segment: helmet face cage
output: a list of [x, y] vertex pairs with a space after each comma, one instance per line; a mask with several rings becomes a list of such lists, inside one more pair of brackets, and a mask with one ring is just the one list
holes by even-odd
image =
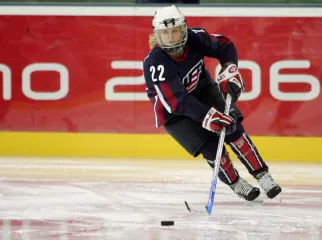
[[[164, 25], [165, 27], [160, 28], [154, 27], [154, 29], [153, 30], [156, 38], [157, 44], [158, 42], [159, 47], [168, 53], [176, 53], [182, 50], [187, 41], [188, 36], [187, 31], [187, 26], [185, 21], [181, 21], [183, 22], [180, 24], [176, 24], [177, 19], [170, 19], [168, 20], [164, 20]], [[181, 34], [181, 38], [179, 42], [175, 44], [171, 45], [165, 44], [167, 43], [163, 43], [161, 39], [159, 30], [162, 29], [172, 28], [174, 27], [180, 27]], [[172, 25], [168, 26], [170, 22], [171, 24]]]

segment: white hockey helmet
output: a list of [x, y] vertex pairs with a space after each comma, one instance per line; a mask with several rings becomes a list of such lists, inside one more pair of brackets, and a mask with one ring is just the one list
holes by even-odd
[[[188, 36], [186, 23], [185, 19], [183, 15], [176, 6], [173, 5], [171, 6], [161, 8], [156, 11], [152, 22], [154, 34], [157, 42], [160, 48], [169, 53], [174, 53], [178, 52], [182, 50], [187, 41]], [[160, 31], [164, 31], [166, 29], [170, 29], [179, 27], [180, 31], [180, 39], [176, 42], [171, 44], [162, 42], [160, 35]]]

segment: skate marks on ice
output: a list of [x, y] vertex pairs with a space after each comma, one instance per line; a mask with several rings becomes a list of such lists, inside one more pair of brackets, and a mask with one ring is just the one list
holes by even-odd
[[[315, 166], [289, 166], [289, 173], [276, 172], [276, 181], [280, 180], [283, 190], [281, 197], [283, 203], [268, 199], [261, 193], [262, 203], [250, 203], [236, 197], [230, 189], [222, 184], [218, 185], [215, 204], [212, 215], [209, 217], [204, 207], [207, 201], [209, 183], [211, 176], [206, 164], [180, 161], [166, 162], [146, 162], [128, 165], [128, 161], [112, 161], [88, 162], [84, 160], [78, 162], [66, 161], [59, 164], [57, 160], [51, 162], [29, 161], [23, 163], [16, 161], [0, 161], [0, 170], [2, 178], [0, 182], [0, 240], [19, 239], [57, 239], [62, 240], [81, 239], [217, 239], [278, 240], [299, 239], [322, 240], [322, 187], [315, 184], [322, 180], [321, 167]], [[167, 227], [160, 225], [161, 220], [173, 220], [176, 225]], [[195, 212], [188, 212], [184, 204], [185, 199]], [[291, 181], [298, 168], [301, 179]], [[241, 175], [247, 179], [247, 173], [241, 170]], [[279, 169], [280, 165], [272, 165], [271, 169]], [[11, 172], [7, 165], [15, 165]], [[310, 172], [314, 168], [315, 180]], [[303, 173], [307, 170], [307, 176]], [[249, 178], [250, 182], [256, 183]], [[38, 173], [33, 175], [32, 171]]]

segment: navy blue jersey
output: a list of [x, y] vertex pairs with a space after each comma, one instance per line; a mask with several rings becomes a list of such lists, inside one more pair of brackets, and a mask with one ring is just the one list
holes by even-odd
[[222, 65], [228, 62], [234, 62], [237, 66], [237, 52], [235, 46], [228, 38], [218, 35], [209, 35], [204, 29], [198, 28], [188, 29], [188, 39], [184, 49], [184, 53], [181, 58], [175, 59], [170, 56], [157, 46], [152, 49], [144, 60], [143, 67], [147, 94], [153, 105], [153, 109], [157, 127], [161, 126], [172, 118], [179, 115], [187, 116], [199, 122], [202, 122], [210, 107], [204, 104], [199, 100], [198, 92], [209, 83], [209, 81], [213, 82], [208, 72], [205, 68], [204, 61], [204, 57], [209, 57], [218, 59]]

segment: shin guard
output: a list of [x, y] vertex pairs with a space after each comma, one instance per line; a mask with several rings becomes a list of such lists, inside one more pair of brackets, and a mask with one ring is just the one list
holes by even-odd
[[[238, 174], [237, 170], [235, 169], [231, 160], [226, 150], [224, 149], [222, 154], [221, 159], [218, 176], [221, 181], [228, 185], [230, 185], [237, 181], [239, 175]], [[207, 160], [208, 163], [213, 169], [214, 165], [214, 160]]]
[[241, 137], [234, 141], [229, 143], [231, 148], [240, 160], [245, 166], [248, 169], [249, 173], [253, 175], [259, 172], [267, 170], [268, 168], [266, 164], [263, 160], [258, 151], [247, 134], [244, 132]]

